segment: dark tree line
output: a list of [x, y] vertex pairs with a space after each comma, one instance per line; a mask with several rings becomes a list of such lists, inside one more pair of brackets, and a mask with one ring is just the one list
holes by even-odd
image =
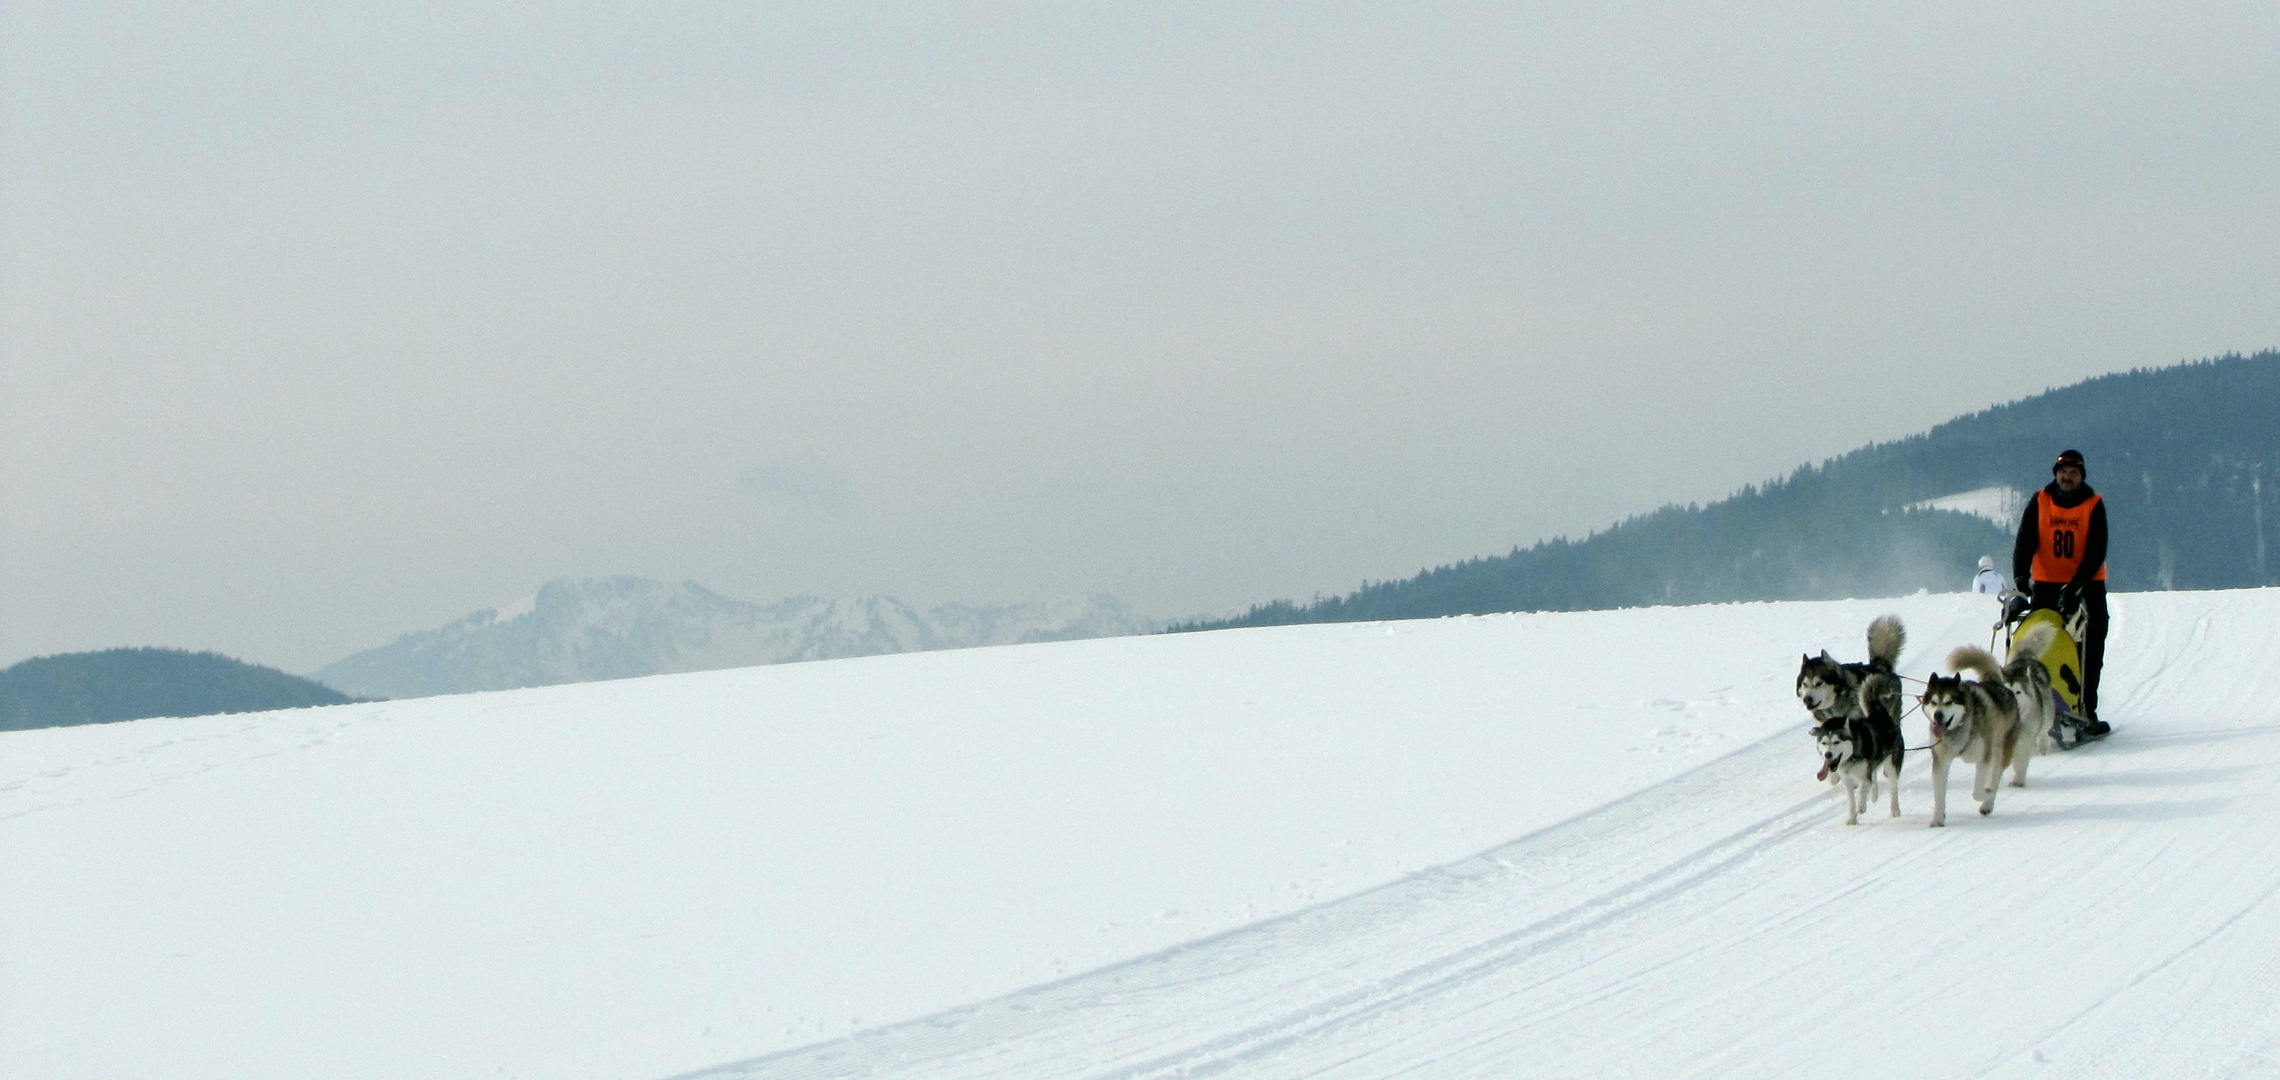
[[2105, 376], [1957, 418], [1916, 436], [1863, 448], [1711, 504], [1664, 507], [1577, 540], [1556, 539], [1303, 604], [1274, 600], [1229, 620], [1194, 623], [1176, 629], [1411, 618], [1526, 610], [1583, 610], [1659, 604], [1886, 596], [1962, 588], [1980, 555], [1992, 554], [2007, 574], [2012, 528], [1963, 513], [1906, 508], [1938, 497], [1999, 485], [2030, 492], [2048, 480], [2050, 462], [2060, 448], [2080, 449], [2089, 461], [2089, 480], [2106, 498], [2112, 536], [2108, 562], [2111, 587], [2120, 590], [2230, 588], [2280, 583], [2280, 407], [2280, 352], [2267, 351]]
[[125, 648], [69, 654], [27, 660], [0, 671], [0, 731], [106, 722], [158, 716], [190, 716], [350, 703], [357, 700], [320, 684], [267, 667], [251, 665], [214, 653], [152, 648]]

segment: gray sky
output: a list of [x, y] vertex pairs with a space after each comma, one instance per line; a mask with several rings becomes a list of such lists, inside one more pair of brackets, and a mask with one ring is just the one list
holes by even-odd
[[2095, 373], [2280, 345], [2280, 6], [2258, 3], [1104, 5], [56, 3], [20, 0], [1, 8], [0, 659], [135, 643], [210, 649], [302, 671], [574, 574], [687, 578], [751, 600], [798, 593], [998, 602], [1107, 590], [1165, 616], [1313, 595], [1598, 526], [1672, 500], [1709, 500], [1793, 466]]

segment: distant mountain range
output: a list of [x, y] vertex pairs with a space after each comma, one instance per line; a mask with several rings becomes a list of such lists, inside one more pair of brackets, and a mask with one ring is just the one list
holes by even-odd
[[[2061, 448], [2086, 454], [2090, 482], [2106, 498], [2112, 539], [2107, 563], [2116, 590], [2227, 588], [2280, 584], [2280, 352], [2268, 351], [2096, 378], [1949, 421], [1921, 435], [1866, 447], [1708, 505], [1667, 506], [1578, 540], [1554, 539], [1508, 553], [1425, 570], [1406, 580], [1368, 583], [1348, 594], [1305, 604], [1273, 600], [1232, 619], [1187, 623], [1175, 629], [1409, 618], [1522, 610], [1574, 610], [1679, 603], [1869, 597], [1961, 589], [1980, 555], [1993, 555], [2006, 575], [2021, 502], [2049, 479], [2050, 462]], [[1873, 394], [1846, 407], [1874, 408]]]
[[192, 716], [350, 703], [355, 699], [313, 682], [270, 668], [247, 664], [218, 654], [154, 648], [123, 648], [29, 659], [0, 671], [0, 730], [19, 730], [167, 716]]
[[353, 694], [400, 698], [889, 653], [1152, 633], [1165, 623], [1140, 617], [1114, 596], [1092, 595], [1010, 606], [947, 605], [921, 610], [887, 596], [839, 600], [802, 596], [763, 605], [725, 597], [689, 582], [675, 584], [634, 577], [553, 580], [522, 603], [473, 613], [440, 628], [406, 635], [388, 645], [353, 655], [310, 674], [312, 679]]

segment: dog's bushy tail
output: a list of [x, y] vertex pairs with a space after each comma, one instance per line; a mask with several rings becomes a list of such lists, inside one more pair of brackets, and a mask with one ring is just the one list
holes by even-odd
[[2054, 640], [2058, 631], [2056, 626], [2048, 622], [2040, 622], [2027, 631], [2015, 636], [2009, 648], [2004, 667], [2006, 681], [2014, 683], [2022, 681], [2022, 674], [2028, 666], [2040, 664], [2042, 655]]
[[1867, 746], [1856, 746], [1856, 754], [1877, 762], [1889, 760], [1896, 771], [1905, 760], [1905, 741], [1901, 734], [1897, 705], [1901, 696], [1901, 685], [1898, 676], [1883, 672], [1872, 672], [1862, 682], [1859, 692], [1859, 710], [1864, 721], [1857, 730], [1866, 738]]
[[1976, 646], [1966, 645], [1955, 648], [1947, 657], [1946, 664], [1948, 668], [1959, 672], [1970, 671], [1978, 675], [1980, 681], [1987, 683], [1999, 683], [2005, 681], [2003, 671], [1991, 654]]
[[1895, 615], [1887, 614], [1877, 618], [1869, 625], [1867, 633], [1869, 664], [1890, 672], [1895, 668], [1906, 641], [1906, 634], [1901, 620]]

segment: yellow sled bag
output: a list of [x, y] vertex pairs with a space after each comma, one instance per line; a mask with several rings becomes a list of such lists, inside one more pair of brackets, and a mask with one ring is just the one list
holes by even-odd
[[2040, 623], [2048, 623], [2053, 627], [2054, 636], [2042, 655], [2041, 660], [2050, 675], [2053, 688], [2062, 700], [2068, 712], [2079, 715], [2082, 684], [2079, 656], [2075, 640], [2058, 612], [2048, 609], [2036, 609], [2028, 614], [2013, 633], [2021, 635]]

